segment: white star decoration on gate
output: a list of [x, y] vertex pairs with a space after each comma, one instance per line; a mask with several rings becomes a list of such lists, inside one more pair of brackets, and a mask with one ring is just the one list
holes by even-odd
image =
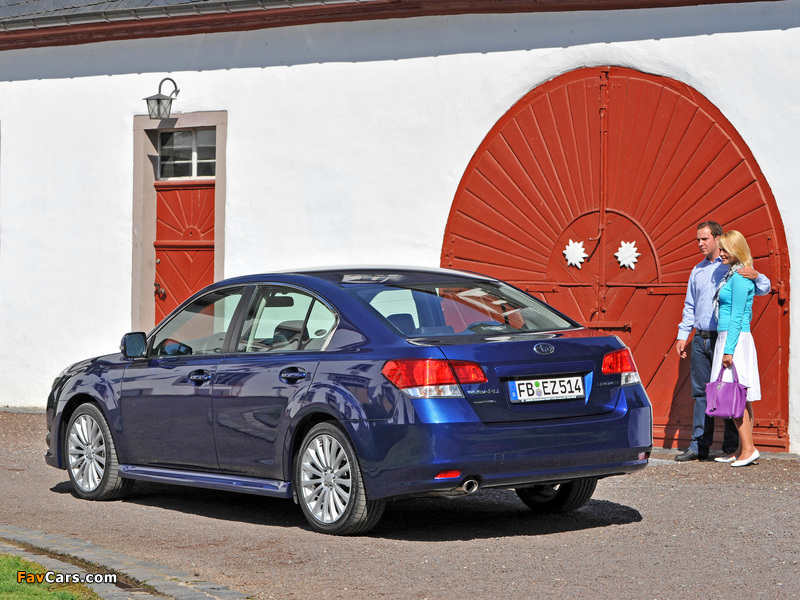
[[570, 239], [563, 253], [565, 256], [568, 266], [573, 266], [580, 269], [581, 265], [588, 256], [584, 251], [583, 242], [575, 242]]
[[642, 254], [637, 252], [636, 243], [635, 241], [633, 242], [622, 242], [617, 253], [615, 255], [621, 267], [632, 269], [635, 269], [635, 265], [638, 261], [638, 257]]

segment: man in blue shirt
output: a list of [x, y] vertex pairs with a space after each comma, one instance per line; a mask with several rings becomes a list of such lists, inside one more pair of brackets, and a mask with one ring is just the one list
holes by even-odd
[[[697, 230], [697, 242], [704, 259], [694, 267], [690, 275], [682, 318], [675, 347], [682, 360], [687, 357], [687, 340], [694, 328], [695, 332], [691, 349], [691, 375], [694, 404], [692, 439], [689, 449], [675, 457], [679, 462], [707, 458], [713, 441], [714, 420], [705, 414], [706, 406], [705, 385], [710, 379], [711, 364], [717, 337], [717, 323], [714, 314], [713, 298], [717, 287], [728, 268], [719, 257], [718, 238], [723, 232], [721, 225], [713, 221], [706, 221], [699, 224]], [[733, 455], [738, 446], [738, 433], [732, 419], [726, 419], [722, 449], [726, 458]], [[745, 267], [738, 271], [741, 275], [755, 281], [756, 295], [766, 295], [772, 287], [769, 279], [752, 268]]]

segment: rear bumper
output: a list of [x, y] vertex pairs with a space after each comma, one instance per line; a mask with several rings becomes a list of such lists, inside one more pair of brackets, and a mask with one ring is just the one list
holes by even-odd
[[[555, 482], [586, 477], [603, 477], [634, 472], [647, 466], [646, 454], [652, 450], [652, 408], [641, 385], [620, 389], [619, 401], [614, 411], [592, 417], [496, 425], [487, 425], [480, 422], [421, 423], [399, 424], [382, 421], [350, 422], [345, 424], [358, 452], [367, 495], [371, 500], [453, 490], [466, 479], [476, 479], [482, 487], [520, 487], [536, 483]], [[462, 473], [456, 478], [436, 479], [438, 473], [454, 469]]]

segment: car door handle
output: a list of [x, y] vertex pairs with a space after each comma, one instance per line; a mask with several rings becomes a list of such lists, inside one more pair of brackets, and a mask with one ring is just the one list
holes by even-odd
[[291, 384], [297, 383], [307, 377], [307, 372], [301, 368], [295, 367], [290, 367], [283, 369], [280, 373], [280, 378], [283, 382]]
[[188, 377], [188, 380], [196, 385], [202, 385], [207, 382], [211, 380], [212, 376], [208, 371], [202, 370], [198, 370], [190, 373]]

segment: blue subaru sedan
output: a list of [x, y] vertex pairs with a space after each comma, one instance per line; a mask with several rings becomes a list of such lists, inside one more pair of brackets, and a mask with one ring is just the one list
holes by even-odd
[[48, 465], [67, 470], [75, 496], [93, 501], [124, 497], [137, 479], [294, 499], [315, 531], [341, 535], [367, 532], [379, 521], [387, 500], [425, 495], [461, 496], [487, 488], [513, 489], [525, 505], [540, 513], [574, 511], [589, 501], [599, 478], [630, 473], [645, 467], [652, 447], [652, 408], [638, 375], [632, 354], [617, 337], [591, 332], [542, 302], [497, 279], [443, 269], [347, 268], [249, 276], [221, 281], [192, 296], [147, 335], [138, 331], [124, 335], [120, 353], [89, 359], [69, 367], [56, 380], [48, 400]]

